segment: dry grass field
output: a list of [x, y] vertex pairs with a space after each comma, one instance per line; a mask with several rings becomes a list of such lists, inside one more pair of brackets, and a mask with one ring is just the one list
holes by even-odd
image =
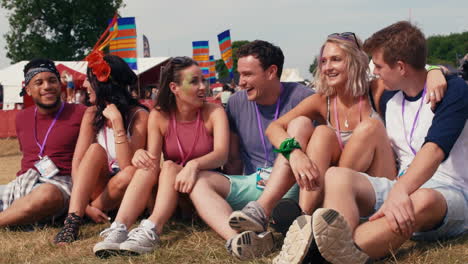
[[[224, 247], [224, 242], [216, 234], [203, 224], [196, 222], [192, 223], [188, 222], [184, 223], [171, 222], [164, 231], [161, 247], [152, 254], [136, 257], [115, 257], [103, 260], [95, 257], [92, 251], [93, 245], [100, 240], [99, 232], [109, 225], [86, 224], [81, 230], [81, 239], [69, 246], [57, 247], [51, 242], [54, 236], [58, 232], [58, 228], [54, 227], [38, 228], [33, 231], [27, 231], [9, 230], [4, 228], [0, 229], [0, 264], [13, 263], [60, 263], [67, 264], [90, 263], [128, 264], [141, 263], [172, 263], [176, 264], [189, 263], [242, 263], [228, 255]], [[407, 264], [412, 263], [423, 264], [468, 264], [468, 235], [453, 240], [433, 243], [420, 243], [408, 242], [394, 255], [386, 259], [376, 262], [382, 264], [398, 263]], [[21, 156], [18, 150], [18, 142], [13, 139], [0, 139], [0, 184], [4, 184], [13, 178], [19, 167]], [[245, 263], [270, 263], [274, 254], [268, 258], [264, 258]]]

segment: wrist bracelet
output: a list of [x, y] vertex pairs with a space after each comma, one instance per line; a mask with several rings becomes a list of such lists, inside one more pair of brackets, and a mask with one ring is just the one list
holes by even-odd
[[115, 141], [115, 144], [121, 144], [129, 142], [125, 139], [126, 140], [119, 141]]
[[427, 71], [436, 70], [441, 70], [442, 71], [441, 67], [436, 65], [431, 65], [427, 67]]
[[301, 149], [301, 147], [298, 141], [297, 141], [293, 138], [286, 138], [281, 144], [279, 148], [280, 149], [274, 149], [274, 152], [279, 153], [281, 153], [289, 162], [289, 158], [291, 153], [294, 149]]

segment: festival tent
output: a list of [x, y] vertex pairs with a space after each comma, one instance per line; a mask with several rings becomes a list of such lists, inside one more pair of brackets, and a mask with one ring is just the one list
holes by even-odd
[[[23, 68], [27, 63], [27, 61], [22, 61], [0, 70], [0, 82], [4, 88], [4, 106], [13, 105], [16, 103], [23, 103], [23, 98], [18, 94], [21, 92], [22, 84], [24, 80]], [[143, 87], [149, 84], [153, 84], [159, 81], [162, 68], [170, 58], [168, 57], [153, 57], [149, 58], [138, 58], [138, 71], [134, 71], [139, 77], [139, 86]], [[54, 61], [59, 71], [66, 69], [69, 73], [73, 75], [75, 83], [75, 87], [80, 87], [86, 75], [87, 63], [86, 61]]]
[[304, 82], [304, 78], [301, 77], [299, 71], [299, 69], [295, 68], [284, 68], [282, 72], [281, 79], [280, 77], [281, 82]]

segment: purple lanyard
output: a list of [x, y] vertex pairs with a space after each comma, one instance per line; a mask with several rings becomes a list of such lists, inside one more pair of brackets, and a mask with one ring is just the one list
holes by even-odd
[[35, 119], [34, 130], [34, 135], [37, 146], [40, 148], [40, 151], [38, 155], [41, 160], [43, 158], [42, 155], [43, 154], [46, 143], [46, 142], [51, 131], [57, 120], [64, 108], [64, 104], [63, 101], [59, 110], [55, 116], [47, 131], [43, 141], [42, 146], [39, 142], [37, 138], [37, 133], [36, 129], [37, 123], [37, 106], [35, 109], [34, 115]]
[[421, 99], [420, 105], [416, 113], [413, 123], [409, 138], [408, 138], [405, 125], [405, 120], [404, 116], [405, 108], [405, 98], [403, 94], [402, 101], [402, 113], [403, 127], [405, 139], [413, 154], [416, 155], [416, 150], [411, 146], [411, 142], [413, 137], [414, 129], [415, 131], [416, 124], [419, 118], [419, 114], [422, 107], [424, 98], [426, 93], [426, 85], [425, 83], [422, 95], [420, 99]]
[[[264, 150], [265, 156], [265, 164], [268, 164], [269, 160], [269, 152], [267, 148], [264, 136], [262, 122], [261, 124], [259, 109], [258, 110], [258, 105], [255, 103], [254, 103], [256, 110], [257, 119], [259, 132], [262, 142]], [[275, 120], [278, 118], [279, 114], [279, 109], [281, 102], [281, 96], [283, 89], [282, 85], [281, 87], [280, 94], [278, 99], [277, 102], [275, 114], [274, 119]]]

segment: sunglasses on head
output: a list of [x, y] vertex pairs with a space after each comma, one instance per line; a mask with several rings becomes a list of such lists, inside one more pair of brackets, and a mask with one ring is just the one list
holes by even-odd
[[351, 32], [344, 32], [342, 33], [334, 33], [327, 36], [329, 37], [336, 38], [350, 41], [354, 41], [359, 49], [360, 49], [360, 46], [357, 40], [355, 33]]
[[179, 57], [174, 57], [172, 60], [173, 63], [176, 64], [185, 64], [192, 61], [193, 60], [189, 57], [185, 56], [177, 56]]

